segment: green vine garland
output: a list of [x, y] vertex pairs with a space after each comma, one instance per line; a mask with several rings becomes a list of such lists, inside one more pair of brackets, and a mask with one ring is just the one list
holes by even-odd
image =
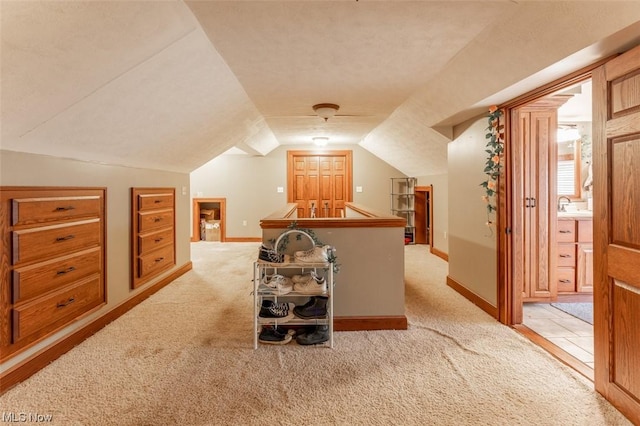
[[487, 154], [487, 160], [485, 164], [484, 172], [488, 178], [480, 184], [484, 189], [486, 194], [481, 197], [487, 204], [487, 226], [491, 226], [493, 223], [491, 216], [497, 209], [496, 205], [497, 183], [499, 177], [501, 173], [502, 163], [502, 155], [504, 151], [504, 132], [503, 134], [504, 125], [499, 124], [499, 119], [504, 112], [495, 106], [491, 106], [489, 110], [487, 132], [485, 136], [487, 142], [485, 151]]

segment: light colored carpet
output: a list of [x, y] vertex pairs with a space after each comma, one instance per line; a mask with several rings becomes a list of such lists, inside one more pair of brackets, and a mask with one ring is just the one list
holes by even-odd
[[259, 245], [252, 243], [200, 243], [192, 245], [193, 271], [189, 272], [23, 383], [0, 396], [0, 411], [53, 414], [53, 424], [70, 425], [489, 425], [625, 425], [630, 423], [592, 389], [594, 385], [507, 327], [501, 325], [445, 285], [447, 263], [429, 254], [426, 246], [406, 246], [406, 300], [409, 329], [405, 331], [344, 332], [335, 334], [335, 348], [267, 345], [252, 350], [252, 265]]

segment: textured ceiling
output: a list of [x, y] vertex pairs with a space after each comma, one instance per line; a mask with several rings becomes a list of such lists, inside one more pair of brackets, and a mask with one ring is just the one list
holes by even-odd
[[[447, 128], [485, 111], [489, 104], [501, 102], [640, 41], [640, 2], [480, 1], [113, 1], [2, 1], [1, 6], [1, 148], [120, 165], [189, 172], [234, 146], [251, 155], [265, 155], [279, 145], [307, 144], [313, 136], [329, 136], [331, 143], [358, 144], [406, 174], [418, 176], [446, 173]], [[338, 115], [325, 122], [313, 114], [312, 105], [324, 102], [340, 104]]]

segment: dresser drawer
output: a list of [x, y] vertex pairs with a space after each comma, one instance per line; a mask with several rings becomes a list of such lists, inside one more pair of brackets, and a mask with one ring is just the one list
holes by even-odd
[[23, 263], [36, 260], [45, 260], [101, 244], [101, 226], [100, 219], [93, 219], [67, 224], [55, 225], [16, 231], [12, 231], [13, 243], [13, 264]]
[[149, 212], [139, 213], [138, 220], [138, 232], [143, 233], [151, 230], [155, 230], [160, 228], [173, 227], [173, 220], [174, 214], [172, 209], [167, 209], [165, 210]]
[[100, 246], [78, 253], [20, 268], [16, 268], [13, 272], [13, 302], [18, 303], [33, 298], [62, 287], [87, 276], [100, 272], [102, 268], [101, 251]]
[[576, 222], [573, 220], [557, 220], [557, 242], [577, 242], [576, 235]]
[[160, 209], [173, 208], [174, 204], [174, 197], [172, 193], [158, 193], [156, 194], [142, 194], [138, 195], [138, 207], [139, 211], [159, 210]]
[[171, 267], [174, 263], [174, 246], [172, 245], [157, 250], [151, 253], [139, 257], [138, 262], [139, 262], [138, 273], [140, 278], [153, 275], [164, 269]]
[[170, 244], [172, 245], [174, 240], [174, 229], [172, 228], [163, 230], [138, 236], [139, 241], [138, 246], [139, 255], [143, 255], [160, 247]]
[[83, 217], [97, 217], [101, 215], [102, 200], [100, 196], [77, 196], [73, 197], [55, 197], [12, 199], [12, 225], [24, 225], [42, 223], [61, 220], [82, 218]]
[[558, 257], [557, 262], [557, 266], [564, 267], [574, 267], [576, 260], [576, 248], [575, 244], [569, 243], [565, 244], [558, 244], [557, 249], [557, 255]]
[[557, 288], [558, 292], [576, 292], [575, 277], [575, 268], [557, 268]]
[[35, 334], [44, 334], [60, 328], [81, 314], [88, 311], [104, 302], [104, 294], [101, 276], [97, 274], [85, 279], [58, 292], [52, 293], [47, 296], [35, 299], [28, 303], [13, 307], [13, 343], [18, 342]]

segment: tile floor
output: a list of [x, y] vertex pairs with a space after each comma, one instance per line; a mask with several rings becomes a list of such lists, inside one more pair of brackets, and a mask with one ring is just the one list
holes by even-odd
[[592, 325], [555, 308], [548, 304], [538, 303], [525, 303], [523, 307], [523, 324], [591, 368], [594, 368], [594, 350], [593, 327]]

